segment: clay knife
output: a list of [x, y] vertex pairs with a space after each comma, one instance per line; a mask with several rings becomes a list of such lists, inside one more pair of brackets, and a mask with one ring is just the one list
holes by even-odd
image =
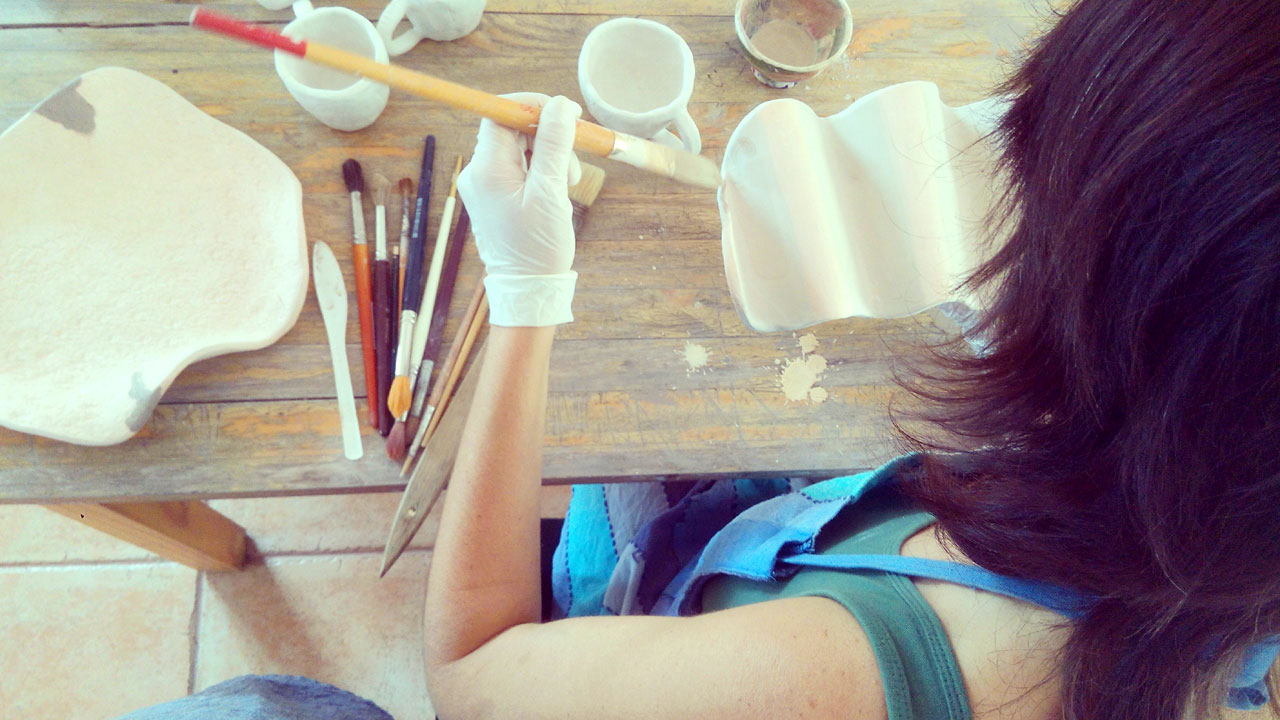
[[363, 456], [363, 448], [357, 417], [346, 347], [347, 295], [343, 278], [335, 256], [329, 246], [324, 241], [316, 241], [313, 250], [313, 270], [315, 290], [326, 330], [332, 362], [345, 456], [353, 461]]

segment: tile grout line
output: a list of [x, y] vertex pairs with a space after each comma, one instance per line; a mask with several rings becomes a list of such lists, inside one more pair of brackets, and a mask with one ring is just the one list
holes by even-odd
[[152, 558], [81, 560], [40, 561], [26, 561], [0, 562], [0, 571], [12, 569], [73, 569], [103, 567], [145, 567], [161, 565], [174, 562], [157, 556]]
[[189, 624], [189, 667], [187, 683], [187, 695], [193, 694], [195, 684], [198, 656], [198, 642], [200, 617], [202, 608], [204, 571], [197, 571], [192, 614]]

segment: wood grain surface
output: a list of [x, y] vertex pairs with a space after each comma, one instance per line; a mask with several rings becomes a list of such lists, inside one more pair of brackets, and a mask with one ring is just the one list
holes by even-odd
[[[756, 334], [740, 322], [725, 282], [714, 194], [688, 188], [606, 161], [607, 180], [578, 237], [575, 322], [560, 329], [553, 357], [544, 471], [548, 483], [682, 476], [830, 474], [873, 466], [895, 453], [886, 410], [896, 394], [889, 375], [910, 344], [942, 338], [946, 324], [931, 314], [895, 321], [845, 320], [794, 333]], [[945, 101], [959, 105], [986, 97], [1051, 17], [1050, 5], [1017, 0], [859, 1], [850, 51], [821, 75], [784, 92], [757, 84], [735, 47], [731, 0], [491, 0], [478, 30], [455, 43], [424, 42], [398, 59], [401, 64], [492, 92], [534, 90], [582, 100], [576, 79], [576, 55], [588, 31], [611, 16], [642, 16], [668, 24], [689, 42], [698, 69], [690, 112], [702, 132], [704, 153], [719, 159], [735, 125], [757, 103], [782, 96], [803, 100], [824, 116], [839, 111], [858, 97], [888, 84], [925, 78], [939, 84]], [[143, 431], [127, 443], [107, 448], [78, 447], [0, 429], [0, 502], [149, 500], [383, 490], [404, 487], [374, 430], [364, 426], [366, 456], [358, 462], [345, 461], [322, 322], [312, 295], [293, 330], [271, 348], [201, 361], [180, 375]], [[275, 74], [269, 53], [186, 27], [193, 3], [7, 0], [0, 7], [0, 127], [7, 127], [58, 86], [97, 66], [130, 67], [164, 82], [206, 112], [251, 136], [281, 158], [302, 180], [307, 237], [333, 246], [351, 289], [349, 206], [339, 167], [347, 156], [392, 179], [415, 177], [423, 135], [437, 135], [437, 178], [473, 147], [476, 118], [395, 92], [383, 116], [367, 130], [346, 134], [322, 126], [294, 103]], [[810, 332], [828, 366], [816, 383], [828, 394], [824, 401], [788, 399], [781, 382], [782, 369], [802, 356], [797, 336]], [[445, 335], [450, 337], [482, 270], [469, 238]], [[266, 10], [248, 0], [203, 3], [245, 18], [281, 26], [292, 13]], [[351, 322], [347, 339], [355, 388], [363, 388], [357, 326]], [[375, 21], [384, 2], [354, 0], [346, 5]], [[448, 183], [435, 184], [429, 227], [436, 227]], [[706, 366], [687, 361], [705, 349]]]

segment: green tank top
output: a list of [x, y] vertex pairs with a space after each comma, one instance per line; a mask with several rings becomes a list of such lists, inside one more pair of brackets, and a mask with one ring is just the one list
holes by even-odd
[[[702, 594], [702, 610], [706, 612], [788, 597], [815, 596], [830, 598], [843, 606], [856, 618], [871, 643], [881, 674], [889, 720], [971, 720], [971, 709], [951, 644], [937, 616], [907, 576], [877, 571], [851, 571], [803, 568], [786, 581], [763, 583], [722, 575], [708, 582]], [[935, 520], [930, 514], [919, 510], [891, 487], [877, 488], [838, 515], [817, 537], [817, 554], [899, 554], [902, 542]]]

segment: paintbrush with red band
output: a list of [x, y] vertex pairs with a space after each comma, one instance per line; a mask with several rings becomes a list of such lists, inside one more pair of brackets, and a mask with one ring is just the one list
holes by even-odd
[[[425, 98], [439, 101], [456, 108], [479, 114], [505, 126], [530, 135], [536, 132], [540, 112], [539, 108], [401, 67], [380, 62], [318, 42], [293, 40], [271, 29], [253, 25], [198, 7], [190, 20], [191, 25], [299, 56], [307, 60], [372, 80]], [[614, 131], [584, 120], [576, 120], [574, 148], [611, 159], [688, 184], [715, 190], [720, 185], [720, 168], [711, 159], [634, 136]]]

